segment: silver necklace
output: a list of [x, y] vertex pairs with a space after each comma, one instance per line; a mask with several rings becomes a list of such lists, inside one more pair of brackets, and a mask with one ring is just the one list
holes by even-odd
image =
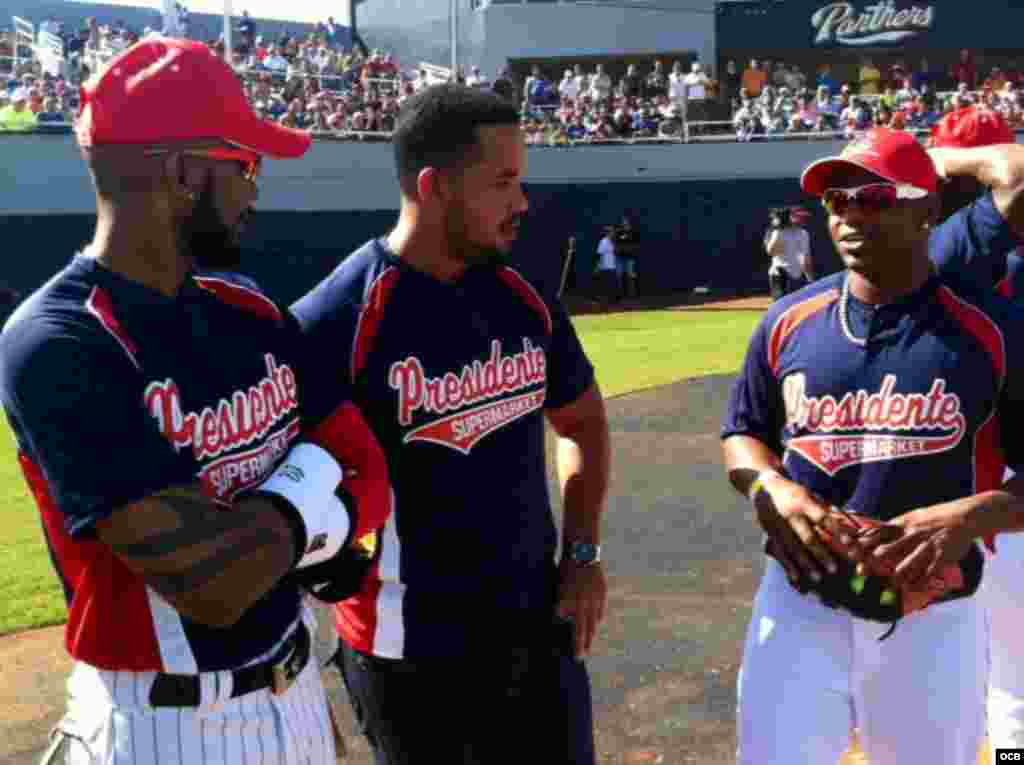
[[849, 283], [849, 276], [844, 279], [839, 301], [838, 310], [840, 324], [844, 334], [849, 341], [861, 347], [866, 347], [867, 339], [862, 339], [855, 336], [851, 330], [848, 317]]

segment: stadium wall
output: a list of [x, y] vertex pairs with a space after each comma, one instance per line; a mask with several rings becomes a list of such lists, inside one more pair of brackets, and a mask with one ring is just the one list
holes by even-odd
[[463, 49], [459, 59], [480, 65], [482, 70], [492, 75], [510, 60], [641, 55], [675, 52], [695, 52], [700, 60], [715, 62], [715, 13], [713, 0], [668, 0], [649, 2], [626, 0], [622, 2], [569, 2], [489, 3], [477, 8], [467, 8], [461, 16]]
[[[599, 146], [530, 149], [527, 189], [531, 207], [513, 258], [527, 274], [553, 289], [557, 285], [567, 238], [576, 235], [578, 256], [573, 281], [578, 289], [587, 289], [602, 225], [618, 222], [625, 211], [633, 212], [644, 239], [642, 271], [649, 289], [666, 292], [704, 285], [728, 290], [767, 286], [761, 243], [769, 206], [804, 203], [815, 212], [812, 237], [820, 270], [836, 268], [820, 209], [802, 194], [796, 180], [801, 169], [812, 160], [838, 151], [840, 144], [824, 141], [738, 144]], [[303, 160], [268, 163], [255, 216], [246, 233], [247, 269], [280, 299], [292, 300], [333, 268], [346, 253], [392, 226], [397, 212], [398, 191], [389, 145], [318, 141]], [[30, 291], [59, 269], [92, 235], [94, 201], [86, 169], [70, 136], [0, 136], [0, 233], [5, 244], [6, 262], [0, 281], [20, 291]]]

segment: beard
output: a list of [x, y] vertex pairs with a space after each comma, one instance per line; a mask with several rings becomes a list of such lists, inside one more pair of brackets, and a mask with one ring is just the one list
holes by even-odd
[[[241, 267], [242, 254], [239, 229], [225, 224], [214, 202], [212, 185], [207, 185], [200, 195], [192, 214], [182, 227], [180, 238], [180, 251], [186, 257], [191, 259], [196, 269], [202, 271], [225, 270], [237, 270]], [[243, 222], [249, 214], [245, 213], [238, 223]]]
[[[511, 251], [511, 246], [503, 248], [494, 243], [480, 243], [470, 233], [464, 208], [454, 206], [447, 211], [446, 226], [449, 248], [449, 253], [452, 258], [468, 266], [487, 264], [500, 264], [507, 260]], [[503, 225], [513, 224], [518, 225], [523, 217], [518, 215], [506, 221]]]

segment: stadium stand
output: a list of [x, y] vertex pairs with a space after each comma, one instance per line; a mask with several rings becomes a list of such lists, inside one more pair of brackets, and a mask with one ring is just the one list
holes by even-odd
[[[837, 83], [826, 62], [811, 74], [783, 61], [750, 62], [742, 71], [735, 61], [727, 62], [720, 77], [700, 62], [653, 60], [645, 72], [634, 62], [618, 67], [597, 62], [590, 71], [581, 63], [558, 73], [535, 64], [520, 84], [505, 70], [491, 80], [474, 66], [468, 81], [459, 70], [457, 78], [479, 87], [499, 88], [521, 102], [523, 130], [530, 145], [566, 146], [581, 143], [740, 141], [849, 137], [875, 124], [925, 133], [949, 110], [979, 102], [1003, 114], [1012, 126], [1024, 128], [1024, 71], [1000, 61], [982, 72], [970, 54], [939, 75], [895, 64], [883, 72], [866, 65], [856, 82]], [[273, 28], [244, 14], [236, 20], [237, 35], [231, 61], [260, 116], [311, 132], [320, 139], [387, 141], [402, 101], [420, 88], [450, 76], [450, 71], [424, 63], [404, 71], [391, 54], [358, 46], [332, 19], [306, 28]], [[11, 30], [0, 33], [0, 130], [67, 130], [77, 109], [77, 84], [153, 28], [135, 28], [123, 22], [100, 23], [95, 16], [66, 22], [49, 15], [38, 23], [16, 16]], [[223, 56], [224, 40], [189, 22], [183, 9], [181, 28]]]

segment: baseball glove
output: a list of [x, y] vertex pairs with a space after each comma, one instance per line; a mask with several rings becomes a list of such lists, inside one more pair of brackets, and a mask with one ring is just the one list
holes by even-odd
[[[858, 569], [858, 564], [849, 557], [849, 548], [839, 541], [845, 534], [852, 539], [872, 532], [884, 524], [860, 515], [834, 508], [815, 528], [823, 540], [833, 552], [837, 567], [836, 573], [823, 572], [820, 581], [816, 582], [806, 576], [794, 585], [801, 593], [815, 593], [826, 606], [844, 610], [859, 618], [891, 625], [878, 640], [883, 640], [891, 635], [902, 618], [938, 602], [944, 602], [973, 595], [980, 583], [985, 559], [975, 544], [958, 564], [945, 567], [939, 576], [933, 577], [922, 587], [895, 587], [891, 580], [891, 572], [874, 563], [866, 563]], [[775, 557], [773, 541], [768, 540], [765, 551]]]

